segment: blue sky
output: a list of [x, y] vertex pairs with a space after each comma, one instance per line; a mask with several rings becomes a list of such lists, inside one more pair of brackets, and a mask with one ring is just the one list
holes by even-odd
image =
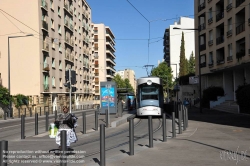
[[[146, 69], [141, 67], [145, 65], [157, 65], [158, 60], [163, 60], [163, 37], [165, 29], [178, 20], [179, 16], [188, 16], [192, 18], [194, 17], [194, 0], [129, 0], [129, 2], [126, 0], [87, 0], [87, 1], [91, 8], [92, 12], [92, 23], [104, 23], [105, 25], [110, 27], [115, 36], [116, 46], [116, 70], [124, 70], [126, 67], [134, 70], [137, 78], [142, 77], [147, 75]], [[149, 34], [150, 36], [150, 43], [148, 48], [148, 44]], [[150, 25], [150, 33], [149, 30], [149, 23]]]

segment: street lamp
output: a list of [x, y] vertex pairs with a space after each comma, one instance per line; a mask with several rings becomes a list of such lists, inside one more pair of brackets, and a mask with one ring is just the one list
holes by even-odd
[[[8, 83], [9, 95], [9, 97], [11, 93], [10, 92], [10, 46], [9, 39], [12, 38], [19, 38], [24, 37], [35, 36], [32, 34], [28, 34], [24, 36], [8, 36]], [[11, 100], [10, 103], [10, 107], [9, 105], [10, 109], [9, 117], [13, 117], [12, 104]]]
[[199, 71], [198, 69], [199, 73], [199, 90], [200, 106], [200, 113], [202, 113], [202, 104], [201, 89], [201, 74], [200, 59], [200, 29], [198, 28], [192, 28], [194, 29], [190, 28], [191, 29], [187, 28], [181, 28], [175, 27], [172, 29], [181, 30], [193, 30], [198, 31], [198, 67]]

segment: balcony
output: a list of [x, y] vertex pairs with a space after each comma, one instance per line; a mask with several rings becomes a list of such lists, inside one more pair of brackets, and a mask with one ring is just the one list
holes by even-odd
[[206, 62], [204, 62], [200, 64], [200, 68], [206, 67]]
[[214, 66], [213, 60], [211, 60], [213, 61], [208, 64], [209, 68], [210, 68]]
[[205, 23], [201, 24], [200, 24], [198, 28], [199, 28], [200, 31], [205, 29], [206, 28]]
[[114, 66], [116, 64], [114, 60], [111, 58], [106, 58], [107, 61], [112, 63]]
[[224, 62], [225, 64], [224, 59], [220, 59], [222, 60], [217, 60], [217, 65], [224, 64]]
[[99, 93], [99, 90], [95, 90], [95, 93]]
[[240, 6], [244, 1], [245, 3], [245, 0], [236, 0], [236, 8]]
[[72, 10], [70, 6], [70, 9], [67, 3], [64, 3], [64, 8], [66, 12], [67, 10], [67, 13], [73, 17], [73, 8]]
[[228, 63], [230, 61], [233, 61], [233, 56], [228, 56], [227, 59]]
[[245, 56], [245, 50], [242, 50], [236, 53], [236, 58], [239, 59]]
[[232, 30], [229, 30], [227, 33], [227, 37], [233, 36], [232, 35]]
[[200, 45], [200, 51], [202, 51], [206, 49], [206, 45], [205, 44], [201, 44], [203, 45]]
[[241, 24], [236, 27], [236, 35], [240, 34], [241, 32], [245, 31], [245, 22]]
[[223, 18], [224, 18], [224, 12], [221, 12], [217, 14], [216, 17], [216, 22], [217, 22]]
[[66, 35], [65, 39], [65, 43], [71, 47], [73, 48], [74, 47], [74, 43], [72, 43], [72, 40], [68, 37]]
[[213, 21], [213, 17], [212, 17], [208, 19], [208, 24], [211, 24]]
[[198, 12], [203, 11], [201, 10], [205, 9], [205, 2], [204, 2], [198, 6]]
[[43, 65], [43, 70], [46, 72], [50, 71], [49, 64], [44, 62]]
[[44, 92], [49, 92], [49, 84], [43, 84], [44, 90]]
[[226, 8], [227, 12], [231, 10], [232, 8], [232, 3], [230, 3]]
[[213, 45], [213, 40], [209, 40], [208, 43], [209, 46]]
[[95, 73], [95, 76], [99, 76], [99, 73]]
[[217, 38], [216, 39], [216, 44], [218, 45], [224, 42], [224, 36], [223, 35]]
[[41, 0], [41, 5], [42, 9], [43, 9], [47, 11], [48, 11], [48, 2], [47, 4], [46, 0]]
[[42, 50], [44, 51], [49, 52], [49, 44], [44, 41], [43, 44]]
[[48, 23], [46, 21], [42, 21], [42, 29], [47, 31], [48, 33]]
[[96, 64], [94, 65], [96, 69], [97, 68], [99, 67], [99, 64]]

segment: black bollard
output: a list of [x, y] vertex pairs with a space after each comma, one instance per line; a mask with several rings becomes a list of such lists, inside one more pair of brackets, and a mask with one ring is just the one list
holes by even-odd
[[135, 119], [131, 118], [129, 120], [129, 146], [130, 156], [134, 155], [134, 120]]
[[186, 129], [186, 116], [185, 107], [183, 104], [181, 108], [182, 108], [182, 112], [183, 126], [183, 131], [187, 130]]
[[61, 141], [60, 139], [61, 149], [61, 153], [60, 162], [60, 166], [67, 166], [67, 160], [66, 155], [67, 151], [66, 153], [67, 149], [67, 131], [63, 130], [59, 133], [61, 134], [60, 137]]
[[186, 108], [186, 126], [188, 129], [188, 108]]
[[40, 109], [40, 117], [42, 115], [41, 112], [41, 106]]
[[100, 166], [104, 166], [106, 165], [105, 150], [105, 126], [104, 124], [100, 124]]
[[49, 117], [47, 116], [49, 116], [48, 112], [46, 112], [45, 121], [45, 131], [48, 131], [49, 125]]
[[182, 134], [182, 117], [180, 105], [178, 107], [178, 122], [179, 126], [178, 124], [179, 130], [179, 134]]
[[8, 153], [8, 141], [4, 140], [3, 140], [1, 141], [0, 142], [0, 165], [3, 166], [7, 166], [7, 161], [8, 155], [7, 151]]
[[99, 110], [96, 110], [95, 113], [95, 130], [98, 131], [98, 116]]
[[55, 110], [54, 114], [55, 116], [54, 117], [56, 121], [57, 118], [57, 110]]
[[20, 108], [18, 108], [18, 118], [20, 118]]
[[149, 137], [149, 148], [152, 148], [153, 146], [153, 129], [152, 120], [152, 116], [148, 116], [148, 123]]
[[163, 112], [162, 117], [162, 121], [163, 129], [162, 127], [163, 131], [163, 142], [164, 142], [168, 141], [165, 139], [167, 138], [166, 133], [166, 114], [167, 113]]
[[38, 135], [38, 113], [35, 113], [35, 135]]
[[176, 136], [176, 131], [175, 118], [175, 112], [172, 112], [172, 137], [175, 138]]
[[86, 112], [83, 112], [82, 115], [83, 126], [83, 130], [82, 133], [85, 134], [86, 134]]
[[107, 109], [105, 110], [106, 118], [105, 116], [106, 122], [106, 128], [109, 128], [108, 117], [108, 110]]
[[21, 139], [25, 139], [25, 115], [21, 115]]

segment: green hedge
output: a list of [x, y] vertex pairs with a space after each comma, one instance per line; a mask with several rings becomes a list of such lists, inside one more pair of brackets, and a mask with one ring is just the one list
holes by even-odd
[[202, 106], [206, 108], [210, 108], [210, 101], [217, 101], [217, 97], [220, 96], [224, 96], [224, 89], [222, 87], [210, 86], [212, 87], [208, 87], [208, 88], [203, 90]]
[[242, 113], [246, 113], [250, 114], [250, 84], [248, 84], [246, 85], [238, 86], [238, 89], [236, 91], [236, 96], [237, 104], [238, 104], [240, 108], [240, 112]]

